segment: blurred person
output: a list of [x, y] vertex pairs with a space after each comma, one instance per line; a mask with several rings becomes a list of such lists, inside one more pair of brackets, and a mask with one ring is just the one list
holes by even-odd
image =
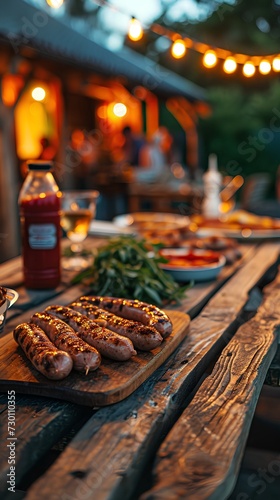
[[75, 167], [74, 171], [75, 183], [77, 189], [85, 189], [89, 187], [90, 179], [90, 175], [96, 170], [99, 156], [99, 151], [98, 142], [88, 133], [79, 129], [77, 129], [72, 132], [70, 142], [70, 150], [73, 154], [75, 158]]
[[159, 127], [157, 131], [153, 135], [150, 142], [142, 147], [139, 154], [139, 165], [143, 168], [135, 173], [136, 179], [140, 181], [145, 181], [149, 182], [158, 181], [165, 182], [170, 176], [170, 170], [169, 166], [171, 161], [171, 152], [172, 138], [166, 127]]
[[123, 156], [122, 161], [132, 166], [139, 166], [139, 154], [141, 149], [145, 143], [145, 139], [139, 135], [135, 134], [130, 126], [125, 126], [122, 131], [123, 137], [124, 135]]

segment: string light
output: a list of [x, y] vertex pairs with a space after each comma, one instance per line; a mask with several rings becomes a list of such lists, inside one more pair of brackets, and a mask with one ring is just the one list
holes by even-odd
[[61, 7], [63, 5], [64, 1], [65, 0], [46, 0], [46, 3], [51, 7], [57, 9]]
[[43, 101], [45, 99], [46, 95], [46, 91], [41, 87], [36, 87], [32, 90], [31, 94], [33, 99], [39, 102]]
[[252, 77], [255, 74], [256, 68], [252, 62], [248, 62], [244, 64], [243, 68], [243, 72], [244, 76], [248, 77]]
[[128, 33], [128, 37], [133, 41], [139, 41], [143, 36], [143, 29], [141, 24], [136, 18], [132, 17], [130, 21]]
[[265, 59], [264, 59], [260, 62], [259, 67], [259, 71], [261, 74], [266, 75], [270, 73], [271, 69], [271, 65], [269, 61]]
[[214, 67], [217, 63], [217, 58], [216, 54], [213, 50], [209, 50], [207, 51], [206, 51], [203, 57], [203, 65], [208, 68], [210, 68]]
[[113, 113], [118, 117], [122, 117], [126, 115], [127, 111], [127, 107], [123, 103], [119, 102], [120, 103], [116, 103], [113, 108]]
[[272, 62], [272, 67], [275, 72], [279, 72], [280, 70], [280, 56], [276, 57], [275, 57]]
[[171, 53], [174, 58], [179, 59], [183, 57], [185, 55], [186, 51], [186, 47], [184, 41], [180, 39], [176, 40], [175, 40], [171, 48]]
[[232, 57], [229, 57], [224, 61], [223, 68], [226, 74], [231, 74], [235, 72], [237, 68], [237, 64], [236, 60]]
[[[145, 28], [160, 36], [167, 38], [172, 42], [171, 53], [174, 58], [179, 59], [183, 57], [189, 49], [201, 54], [203, 58], [202, 61], [204, 66], [209, 69], [215, 67], [219, 60], [223, 61], [223, 69], [225, 73], [232, 74], [237, 70], [238, 66], [242, 67], [242, 71], [243, 75], [249, 78], [255, 75], [257, 67], [262, 75], [266, 75], [270, 73], [272, 68], [276, 72], [280, 72], [280, 54], [260, 55], [251, 55], [239, 53], [232, 54], [231, 51], [218, 47], [209, 46], [209, 45], [195, 40], [189, 37], [185, 37], [166, 28], [156, 23], [153, 23]], [[128, 37], [133, 41], [140, 41], [144, 33], [141, 23], [134, 17], [132, 17], [129, 24]], [[120, 13], [128, 15], [107, 0], [92, 0], [98, 5], [102, 7], [107, 7]], [[45, 0], [49, 5], [54, 4], [63, 3], [64, 0]]]

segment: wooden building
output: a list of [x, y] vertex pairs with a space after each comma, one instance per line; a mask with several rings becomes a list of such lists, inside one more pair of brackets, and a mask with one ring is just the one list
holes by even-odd
[[23, 0], [11, 0], [0, 5], [0, 223], [0, 262], [18, 254], [20, 245], [17, 201], [18, 193], [25, 171], [25, 160], [41, 157], [55, 158], [58, 178], [63, 187], [70, 186], [74, 172], [83, 175], [79, 148], [74, 145], [85, 139], [95, 146], [89, 151], [94, 157], [89, 159], [98, 167], [113, 162], [117, 163], [121, 142], [121, 131], [127, 124], [137, 133], [144, 132], [149, 138], [160, 124], [160, 110], [162, 105], [180, 126], [187, 139], [186, 163], [192, 170], [198, 167], [198, 137], [197, 124], [198, 116], [209, 112], [204, 90], [181, 77], [157, 65], [147, 58], [125, 48], [119, 52], [113, 52], [73, 30], [66, 22], [52, 17], [46, 11], [40, 10]]

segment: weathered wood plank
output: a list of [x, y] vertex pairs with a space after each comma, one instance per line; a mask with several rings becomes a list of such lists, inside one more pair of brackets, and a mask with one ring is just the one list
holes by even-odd
[[[113, 406], [100, 410], [91, 418], [49, 470], [32, 486], [27, 495], [28, 499], [33, 500], [37, 498], [48, 499], [50, 495], [49, 483], [52, 485], [52, 500], [58, 500], [63, 496], [74, 500], [86, 495], [97, 500], [117, 500], [127, 498], [135, 492], [135, 486], [140, 479], [145, 466], [186, 405], [186, 400], [205, 371], [207, 366], [228, 339], [227, 331], [246, 302], [248, 292], [278, 256], [278, 247], [271, 246], [257, 250], [256, 255], [227, 283], [207, 305], [202, 316], [192, 321], [189, 333], [174, 355], [129, 398]], [[217, 307], [216, 315], [210, 318]]]
[[190, 316], [192, 318], [196, 317], [198, 313], [202, 310], [211, 297], [215, 295], [228, 280], [254, 255], [257, 249], [256, 246], [250, 245], [240, 245], [240, 250], [242, 254], [242, 257], [231, 265], [224, 267], [216, 280], [208, 282], [196, 283], [195, 286], [186, 292], [186, 297], [179, 306], [176, 306], [176, 310], [186, 311]]
[[228, 497], [234, 487], [255, 409], [268, 368], [276, 352], [280, 331], [280, 276], [277, 280], [267, 288], [265, 301], [254, 318], [242, 325], [222, 353], [211, 374], [203, 383], [190, 404], [178, 420], [160, 449], [155, 470], [155, 486], [140, 498], [147, 499], [173, 500], [186, 497], [193, 500], [212, 499], [221, 500]]
[[[92, 410], [83, 408], [77, 405], [53, 400], [45, 398], [36, 398], [36, 401], [29, 397], [16, 395], [15, 423], [16, 421], [15, 432], [16, 442], [15, 446], [16, 476], [16, 484], [18, 484], [23, 476], [27, 473], [46, 452], [78, 422], [83, 422], [85, 418], [92, 414]], [[1, 499], [5, 499], [8, 494], [7, 485], [7, 475], [10, 465], [8, 464], [9, 448], [7, 448], [8, 440], [8, 421], [7, 394], [2, 394], [0, 399], [1, 407], [0, 452], [0, 491]]]

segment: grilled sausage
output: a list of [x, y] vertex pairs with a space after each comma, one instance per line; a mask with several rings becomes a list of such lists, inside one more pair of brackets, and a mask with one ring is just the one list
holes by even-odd
[[167, 337], [172, 331], [172, 323], [167, 314], [156, 306], [138, 300], [109, 297], [91, 296], [82, 296], [78, 301], [87, 301], [103, 309], [105, 309], [121, 317], [132, 320], [139, 321], [145, 325], [153, 326], [161, 334], [163, 338]]
[[105, 325], [108, 329], [127, 337], [131, 340], [136, 348], [145, 351], [149, 351], [159, 346], [163, 339], [159, 332], [154, 328], [135, 321], [128, 320], [115, 315], [105, 310], [99, 308], [86, 301], [84, 302], [75, 302], [69, 305], [70, 307], [92, 319], [95, 321], [102, 321], [106, 323]]
[[38, 371], [49, 379], [58, 380], [65, 378], [70, 372], [73, 366], [73, 362], [69, 354], [55, 347], [41, 328], [34, 324], [22, 323], [16, 327], [13, 333], [15, 341], [20, 345], [27, 357]]
[[46, 312], [37, 312], [32, 316], [31, 321], [43, 329], [47, 335], [57, 348], [69, 353], [73, 361], [74, 368], [78, 371], [85, 371], [87, 373], [98, 368], [101, 362], [101, 357], [98, 351], [93, 347], [89, 345], [79, 338], [70, 326]]
[[97, 324], [86, 316], [69, 307], [52, 305], [52, 306], [47, 307], [46, 311], [56, 317], [62, 320], [72, 327], [80, 338], [97, 349], [102, 355], [111, 359], [119, 361], [124, 361], [130, 359], [132, 356], [137, 354], [131, 341], [127, 338], [104, 328]]

